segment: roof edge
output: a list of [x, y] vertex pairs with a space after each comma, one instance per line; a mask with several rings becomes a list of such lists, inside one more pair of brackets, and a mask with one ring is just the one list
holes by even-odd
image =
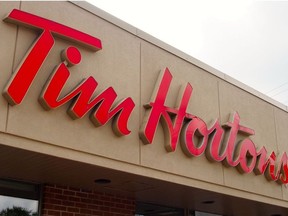
[[288, 106], [285, 105], [264, 94], [226, 74], [199, 60], [176, 48], [166, 43], [143, 31], [129, 24], [91, 4], [85, 1], [72, 1], [68, 0], [73, 4], [78, 6], [103, 19], [116, 26], [144, 40], [172, 54], [194, 65], [227, 82], [259, 98], [284, 111], [288, 112]]

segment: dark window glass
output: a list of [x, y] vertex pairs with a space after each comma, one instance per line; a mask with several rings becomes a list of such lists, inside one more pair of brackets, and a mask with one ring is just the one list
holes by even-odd
[[26, 183], [15, 181], [0, 179], [0, 216], [39, 216], [39, 215], [40, 189], [39, 185], [32, 184], [30, 183]]
[[171, 207], [163, 206], [149, 203], [145, 203], [139, 202], [137, 203], [136, 204], [136, 212], [135, 216], [184, 216], [184, 209], [175, 208]]

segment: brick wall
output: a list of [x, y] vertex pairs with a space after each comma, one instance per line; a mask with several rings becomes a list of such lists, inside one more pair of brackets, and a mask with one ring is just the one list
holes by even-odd
[[133, 199], [127, 197], [93, 191], [74, 188], [64, 186], [50, 185], [44, 186], [44, 190], [42, 206], [42, 216], [129, 216], [134, 215], [135, 209], [135, 203]]

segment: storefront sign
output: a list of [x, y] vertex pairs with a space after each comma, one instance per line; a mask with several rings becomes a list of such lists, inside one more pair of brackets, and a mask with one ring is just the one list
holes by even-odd
[[[145, 106], [146, 112], [140, 132], [140, 137], [145, 144], [152, 144], [160, 120], [166, 135], [165, 145], [167, 152], [174, 152], [179, 142], [183, 151], [189, 156], [199, 156], [205, 153], [207, 158], [212, 161], [222, 162], [228, 166], [235, 167], [243, 173], [265, 174], [268, 179], [284, 184], [288, 184], [288, 155], [284, 152], [278, 161], [274, 151], [269, 156], [264, 146], [259, 151], [249, 136], [256, 134], [254, 130], [240, 124], [240, 115], [236, 112], [231, 114], [230, 120], [222, 126], [217, 118], [212, 126], [208, 127], [202, 119], [186, 111], [192, 94], [193, 88], [189, 83], [181, 89], [176, 109], [164, 105], [172, 79], [172, 75], [167, 67], [160, 75], [150, 103]], [[132, 99], [128, 97], [115, 104], [117, 94], [113, 87], [109, 87], [100, 94], [93, 96], [98, 84], [94, 77], [88, 77], [64, 96], [60, 96], [62, 91], [70, 76], [70, 67], [80, 64], [81, 60], [81, 54], [78, 48], [71, 46], [61, 53], [62, 61], [53, 72], [43, 89], [39, 99], [42, 106], [47, 110], [59, 107], [70, 102], [68, 113], [73, 119], [81, 118], [89, 112], [91, 113], [91, 121], [97, 126], [103, 125], [113, 118], [113, 130], [118, 135], [127, 135], [131, 132], [128, 128], [128, 121], [135, 105]], [[51, 49], [54, 44], [54, 37], [60, 37], [92, 50], [97, 51], [102, 49], [101, 40], [66, 26], [19, 10], [14, 9], [4, 21], [28, 27], [41, 32], [38, 38], [11, 77], [3, 92], [4, 98], [12, 105], [20, 104], [23, 100]], [[239, 140], [239, 133], [243, 134], [245, 139]]]
[[[200, 156], [205, 152], [207, 158], [212, 161], [222, 162], [231, 167], [237, 167], [241, 173], [249, 173], [253, 171], [257, 175], [265, 173], [267, 179], [275, 181], [281, 184], [288, 184], [288, 158], [285, 152], [282, 154], [281, 159], [276, 162], [276, 155], [273, 151], [267, 158], [267, 150], [263, 146], [258, 152], [254, 143], [248, 136], [255, 134], [253, 130], [240, 124], [240, 115], [236, 112], [231, 115], [230, 120], [221, 127], [218, 118], [211, 127], [208, 128], [205, 122], [200, 118], [186, 112], [193, 89], [189, 83], [181, 90], [178, 98], [178, 102], [174, 108], [165, 106], [165, 102], [172, 79], [172, 75], [167, 67], [161, 74], [158, 81], [159, 85], [155, 87], [150, 103], [144, 106], [147, 110], [140, 133], [141, 138], [145, 144], [151, 144], [155, 135], [156, 129], [160, 121], [161, 121], [165, 134], [165, 146], [167, 151], [171, 152], [175, 151], [179, 141], [184, 152], [189, 156]], [[236, 136], [241, 133], [248, 138], [239, 141]]]
[[[68, 113], [73, 119], [80, 118], [91, 111], [91, 120], [97, 127], [106, 124], [109, 120], [113, 118], [113, 131], [119, 136], [129, 134], [128, 121], [131, 113], [135, 106], [133, 100], [129, 97], [120, 101], [115, 105], [117, 94], [112, 87], [109, 87], [97, 96], [92, 98], [93, 95], [99, 83], [92, 77], [88, 77], [66, 95], [60, 98], [60, 95], [70, 75], [69, 67], [79, 64], [81, 60], [81, 53], [77, 48], [72, 46], [64, 50], [61, 55], [63, 62], [59, 64], [53, 72], [42, 92], [39, 100], [45, 109], [54, 109], [69, 102], [71, 103]], [[4, 90], [3, 95], [11, 105], [20, 104], [24, 98], [34, 79], [54, 44], [54, 37], [60, 37], [86, 47], [95, 51], [102, 49], [101, 40], [79, 31], [55, 22], [18, 10], [14, 9], [8, 16], [5, 21], [20, 25], [26, 26], [41, 32], [40, 35], [26, 55], [10, 79]]]

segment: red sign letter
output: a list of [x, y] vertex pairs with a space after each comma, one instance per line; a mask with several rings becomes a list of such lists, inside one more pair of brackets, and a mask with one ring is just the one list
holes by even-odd
[[[86, 113], [95, 108], [91, 116], [91, 120], [97, 127], [105, 124], [113, 117], [115, 117], [113, 123], [113, 130], [118, 135], [126, 135], [130, 133], [127, 126], [130, 115], [135, 105], [133, 101], [130, 97], [122, 100], [112, 108], [114, 101], [116, 100], [117, 94], [111, 86], [95, 97], [92, 97], [98, 85], [97, 81], [92, 76], [83, 81], [69, 93], [60, 98], [60, 95], [70, 75], [70, 71], [68, 70], [68, 66], [72, 66], [79, 63], [81, 59], [81, 55], [78, 49], [74, 47], [70, 47], [62, 53], [63, 62], [56, 68], [48, 82], [44, 88], [39, 100], [42, 105], [47, 109], [54, 109], [70, 101], [74, 100], [68, 112], [73, 119], [79, 118], [83, 117]], [[65, 64], [67, 62], [67, 66]]]
[[4, 90], [3, 94], [10, 104], [13, 105], [21, 103], [33, 81], [38, 71], [45, 60], [49, 52], [52, 48], [54, 44], [54, 40], [53, 36], [58, 36], [88, 47], [93, 50], [98, 50], [102, 48], [101, 41], [96, 38], [79, 31], [58, 23], [19, 10], [14, 9], [8, 16], [4, 21], [10, 22], [32, 28], [42, 32], [38, 39], [34, 43], [22, 62], [18, 67], [9, 81], [7, 85]]
[[[186, 111], [192, 91], [192, 86], [188, 83], [185, 89], [182, 89], [183, 92], [182, 97], [178, 102], [178, 110], [170, 108], [165, 106], [165, 101], [170, 85], [172, 78], [170, 71], [166, 68], [163, 73], [158, 79], [159, 86], [159, 90], [156, 92], [158, 86], [155, 87], [154, 91], [155, 99], [152, 95], [151, 101], [154, 101], [145, 106], [148, 108], [151, 108], [149, 112], [147, 112], [142, 127], [140, 131], [140, 136], [145, 144], [152, 143], [160, 118], [162, 124], [165, 129], [169, 131], [169, 136], [166, 132], [167, 139], [170, 141], [165, 141], [165, 146], [168, 151], [175, 151], [179, 138], [180, 131], [186, 114]], [[176, 116], [173, 122], [171, 116]]]

